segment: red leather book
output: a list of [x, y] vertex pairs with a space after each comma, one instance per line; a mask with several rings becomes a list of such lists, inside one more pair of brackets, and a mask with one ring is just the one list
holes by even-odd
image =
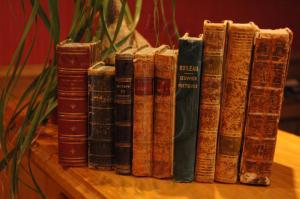
[[57, 110], [58, 118], [58, 135], [59, 157], [59, 163], [64, 166], [87, 166], [87, 132], [88, 106], [87, 72], [89, 67], [99, 60], [100, 54], [100, 49], [99, 42], [89, 43], [75, 43], [61, 42], [57, 47], [57, 71], [58, 83], [57, 92], [58, 106]]

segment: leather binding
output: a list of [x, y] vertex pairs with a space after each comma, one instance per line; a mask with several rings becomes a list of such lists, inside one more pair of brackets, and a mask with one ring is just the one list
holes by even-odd
[[202, 36], [198, 38], [194, 37], [189, 37], [187, 34], [179, 39], [179, 48], [177, 69], [176, 98], [175, 136], [174, 143], [174, 173], [173, 173], [175, 181], [180, 182], [188, 182], [193, 181], [194, 177], [197, 132], [198, 130], [198, 116], [199, 106], [200, 84], [200, 79], [202, 59], [202, 55], [203, 41]]
[[115, 167], [116, 173], [121, 174], [131, 174], [132, 147], [132, 130], [133, 126], [132, 122], [133, 118], [133, 104], [134, 68], [133, 64], [134, 54], [137, 50], [136, 48], [129, 48], [122, 51], [116, 54], [115, 67], [116, 67], [115, 82], [115, 120], [114, 124], [115, 128], [115, 157], [116, 163]]
[[248, 79], [254, 38], [255, 34], [258, 29], [252, 22], [244, 24], [238, 24], [230, 22], [228, 24], [228, 46], [224, 74], [223, 92], [222, 97], [218, 140], [215, 175], [215, 181], [226, 183], [236, 183], [237, 181], [239, 157], [240, 154], [242, 137], [244, 126], [245, 111], [248, 85]]
[[154, 130], [153, 153], [153, 177], [160, 178], [168, 178], [172, 177], [173, 173], [174, 134], [175, 128], [175, 111], [176, 77], [177, 55], [178, 54], [177, 50], [172, 50], [168, 49], [155, 55], [155, 75], [154, 108]]
[[199, 123], [197, 143], [196, 163], [195, 170], [195, 180], [199, 182], [213, 182], [214, 180], [216, 151], [219, 122], [222, 81], [223, 75], [223, 67], [226, 43], [227, 21], [220, 23], [212, 23], [206, 20], [204, 22], [203, 38], [204, 42], [203, 55], [203, 60], [201, 84], [199, 115]]
[[143, 49], [139, 51], [135, 54], [134, 63], [134, 102], [133, 129], [133, 146], [132, 169], [132, 174], [136, 176], [152, 176], [152, 166], [153, 162], [152, 158], [153, 148], [153, 115], [154, 93], [153, 85], [154, 83], [154, 56], [156, 52], [163, 50], [167, 46], [162, 46], [158, 48], [154, 48], [148, 47]]
[[88, 145], [88, 166], [91, 168], [95, 168], [103, 170], [111, 170], [113, 165], [113, 125], [114, 119], [113, 111], [114, 87], [115, 67], [111, 66], [103, 66], [103, 63], [100, 62], [89, 68], [88, 73], [88, 86], [89, 106]]
[[258, 32], [255, 42], [254, 59], [252, 67], [251, 80], [249, 92], [248, 109], [246, 116], [245, 132], [240, 172], [240, 181], [243, 183], [257, 185], [269, 185], [270, 181], [271, 171], [274, 155], [276, 140], [278, 124], [280, 116], [280, 112], [283, 99], [283, 94], [286, 77], [292, 38], [292, 32], [287, 28], [283, 29], [278, 29], [274, 30], [262, 29]]
[[58, 135], [59, 157], [59, 163], [63, 166], [87, 166], [87, 115], [88, 111], [87, 108], [87, 73], [88, 67], [92, 66], [100, 57], [100, 42], [86, 43], [76, 43], [65, 41], [57, 45], [56, 51], [57, 55], [57, 69], [58, 85], [57, 92], [58, 106], [57, 110], [58, 118]]

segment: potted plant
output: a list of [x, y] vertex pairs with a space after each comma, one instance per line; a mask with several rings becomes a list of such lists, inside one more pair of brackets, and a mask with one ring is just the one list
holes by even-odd
[[[19, 183], [24, 183], [19, 178], [19, 172], [23, 158], [28, 153], [29, 159], [28, 169], [35, 187], [30, 187], [41, 194], [41, 198], [45, 197], [33, 175], [30, 165], [30, 149], [38, 135], [36, 132], [39, 126], [46, 122], [49, 115], [57, 107], [56, 92], [57, 83], [56, 76], [56, 59], [55, 50], [56, 46], [60, 41], [60, 29], [63, 24], [60, 23], [59, 8], [59, 0], [48, 0], [48, 13], [44, 9], [39, 0], [30, 0], [31, 8], [30, 14], [26, 21], [22, 35], [10, 63], [1, 89], [0, 102], [0, 142], [3, 155], [0, 160], [0, 172], [9, 178], [9, 182], [10, 198], [16, 198], [18, 190]], [[134, 4], [135, 11], [132, 17], [127, 0], [74, 0], [74, 13], [72, 23], [69, 31], [68, 38], [75, 42], [100, 40], [102, 48], [101, 59], [106, 61], [109, 64], [113, 64], [113, 56], [116, 51], [128, 45], [134, 45], [139, 46], [143, 45], [147, 42], [141, 34], [136, 30], [140, 17], [142, 8], [142, 0], [136, 0]], [[49, 32], [51, 45], [49, 47], [42, 71], [24, 91], [16, 103], [8, 118], [7, 116], [8, 104], [10, 100], [12, 92], [26, 65], [36, 41], [34, 37], [31, 41], [28, 36], [29, 32], [33, 29], [37, 20], [41, 20], [43, 24]], [[163, 0], [154, 0], [154, 10], [155, 16], [162, 15], [163, 21], [166, 24], [166, 19], [164, 15]], [[173, 21], [175, 33], [178, 33], [175, 23], [175, 4], [176, 0], [172, 0], [173, 6]], [[26, 42], [29, 42], [29, 47], [26, 51], [24, 47]], [[15, 138], [9, 142], [11, 134]], [[18, 125], [16, 127], [16, 121], [20, 121]], [[153, 19], [156, 23], [157, 18]], [[54, 52], [50, 58], [51, 52]]]

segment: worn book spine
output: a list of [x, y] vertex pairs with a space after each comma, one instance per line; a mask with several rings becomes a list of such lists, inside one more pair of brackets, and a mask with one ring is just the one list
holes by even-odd
[[226, 183], [236, 183], [237, 181], [239, 157], [241, 148], [242, 135], [244, 127], [245, 110], [246, 104], [248, 84], [248, 79], [253, 45], [254, 35], [258, 28], [253, 23], [243, 24], [239, 24], [229, 23], [229, 33], [227, 54], [226, 59], [222, 99], [221, 106], [221, 111], [218, 141], [215, 176], [215, 181]]
[[197, 148], [195, 172], [195, 180], [199, 182], [214, 182], [215, 164], [218, 130], [219, 124], [220, 108], [221, 94], [223, 71], [223, 63], [225, 52], [227, 22], [221, 23], [211, 23], [208, 21], [204, 21], [204, 26], [203, 37], [204, 43], [202, 72], [201, 83], [199, 115], [199, 123], [197, 143]]
[[173, 173], [173, 161], [174, 145], [175, 117], [176, 74], [177, 56], [177, 51], [173, 50], [166, 50], [166, 51], [159, 53], [155, 55], [155, 89], [154, 96], [155, 94], [154, 105], [154, 130], [153, 153], [153, 176], [159, 178], [168, 178], [172, 177]]
[[89, 105], [89, 109], [88, 148], [88, 167], [95, 168], [105, 170], [111, 170], [113, 165], [113, 109], [113, 101], [115, 68], [111, 66], [104, 66], [100, 63], [95, 65], [88, 70], [88, 83]]
[[58, 133], [59, 163], [64, 166], [87, 166], [87, 127], [88, 109], [87, 107], [88, 103], [87, 72], [88, 68], [93, 65], [93, 63], [97, 61], [100, 55], [99, 52], [99, 43], [62, 43], [57, 46], [57, 71], [58, 83], [57, 94], [58, 106], [57, 110], [58, 118]]
[[132, 169], [132, 174], [136, 176], [152, 176], [152, 172], [153, 160], [152, 156], [153, 154], [153, 115], [154, 93], [154, 59], [155, 53], [159, 52], [167, 46], [162, 46], [158, 48], [150, 48], [152, 47], [145, 48], [139, 51], [135, 54], [134, 63], [134, 103], [133, 107], [134, 113], [133, 118], [133, 146]]
[[115, 150], [116, 162], [115, 169], [117, 173], [122, 174], [131, 174], [132, 146], [132, 136], [133, 104], [133, 74], [134, 70], [133, 61], [133, 54], [117, 54], [115, 64], [116, 69], [115, 84], [115, 140]]
[[292, 37], [292, 33], [287, 27], [286, 29], [268, 30], [261, 30], [258, 34], [255, 42], [254, 59], [252, 67], [251, 80], [248, 104], [248, 109], [246, 117], [245, 132], [240, 172], [240, 180], [242, 183], [258, 185], [269, 185], [270, 181], [271, 171], [274, 155], [276, 140], [278, 124], [280, 116], [281, 105], [283, 100], [283, 94], [286, 77]]
[[179, 49], [177, 69], [176, 92], [176, 107], [174, 147], [174, 170], [173, 174], [176, 181], [181, 182], [191, 182], [194, 178], [194, 172], [197, 134], [198, 128], [198, 119], [200, 87], [200, 78], [202, 58], [202, 52], [203, 42], [202, 38], [192, 38], [185, 35], [185, 36], [179, 39]]
[[132, 174], [136, 176], [152, 176], [152, 167], [153, 135], [153, 102], [154, 98], [153, 93], [154, 62], [154, 54], [142, 54], [138, 53], [135, 55], [134, 72], [134, 109], [133, 132], [133, 149], [132, 170]]

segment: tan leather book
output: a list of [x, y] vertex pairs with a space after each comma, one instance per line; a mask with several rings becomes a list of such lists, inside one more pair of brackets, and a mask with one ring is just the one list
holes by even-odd
[[153, 115], [154, 93], [154, 59], [155, 53], [161, 50], [167, 46], [163, 46], [159, 48], [148, 47], [139, 51], [135, 54], [134, 65], [134, 104], [133, 111], [134, 109], [133, 121], [133, 147], [132, 170], [132, 174], [136, 176], [152, 176], [152, 163], [153, 141]]
[[168, 178], [172, 177], [173, 173], [173, 164], [174, 142], [175, 120], [176, 80], [177, 50], [171, 50], [169, 49], [158, 53], [155, 56], [155, 87], [154, 96], [155, 96], [154, 103], [154, 131], [153, 154], [153, 177], [162, 178]]
[[236, 183], [238, 172], [238, 165], [242, 138], [242, 134], [244, 127], [245, 109], [247, 96], [248, 80], [254, 37], [258, 29], [258, 28], [254, 23], [238, 24], [230, 22], [228, 24], [228, 43], [225, 68], [224, 69], [224, 76], [223, 91], [220, 112], [221, 110], [220, 120], [217, 152], [215, 176], [215, 181], [226, 183]]
[[278, 124], [280, 116], [281, 105], [283, 100], [283, 94], [286, 77], [292, 38], [292, 32], [287, 28], [283, 29], [275, 29], [277, 30], [261, 29], [258, 33], [255, 42], [254, 59], [252, 67], [251, 80], [249, 92], [248, 109], [246, 116], [244, 142], [241, 163], [240, 180], [242, 183], [258, 185], [269, 185], [270, 181], [271, 171], [274, 155], [276, 140]]
[[206, 19], [204, 22], [203, 38], [204, 42], [203, 59], [202, 71], [199, 114], [199, 122], [197, 142], [196, 164], [195, 169], [195, 180], [199, 182], [214, 182], [215, 164], [218, 129], [219, 125], [220, 107], [223, 72], [223, 62], [225, 54], [227, 26], [227, 21], [220, 23], [212, 23]]

